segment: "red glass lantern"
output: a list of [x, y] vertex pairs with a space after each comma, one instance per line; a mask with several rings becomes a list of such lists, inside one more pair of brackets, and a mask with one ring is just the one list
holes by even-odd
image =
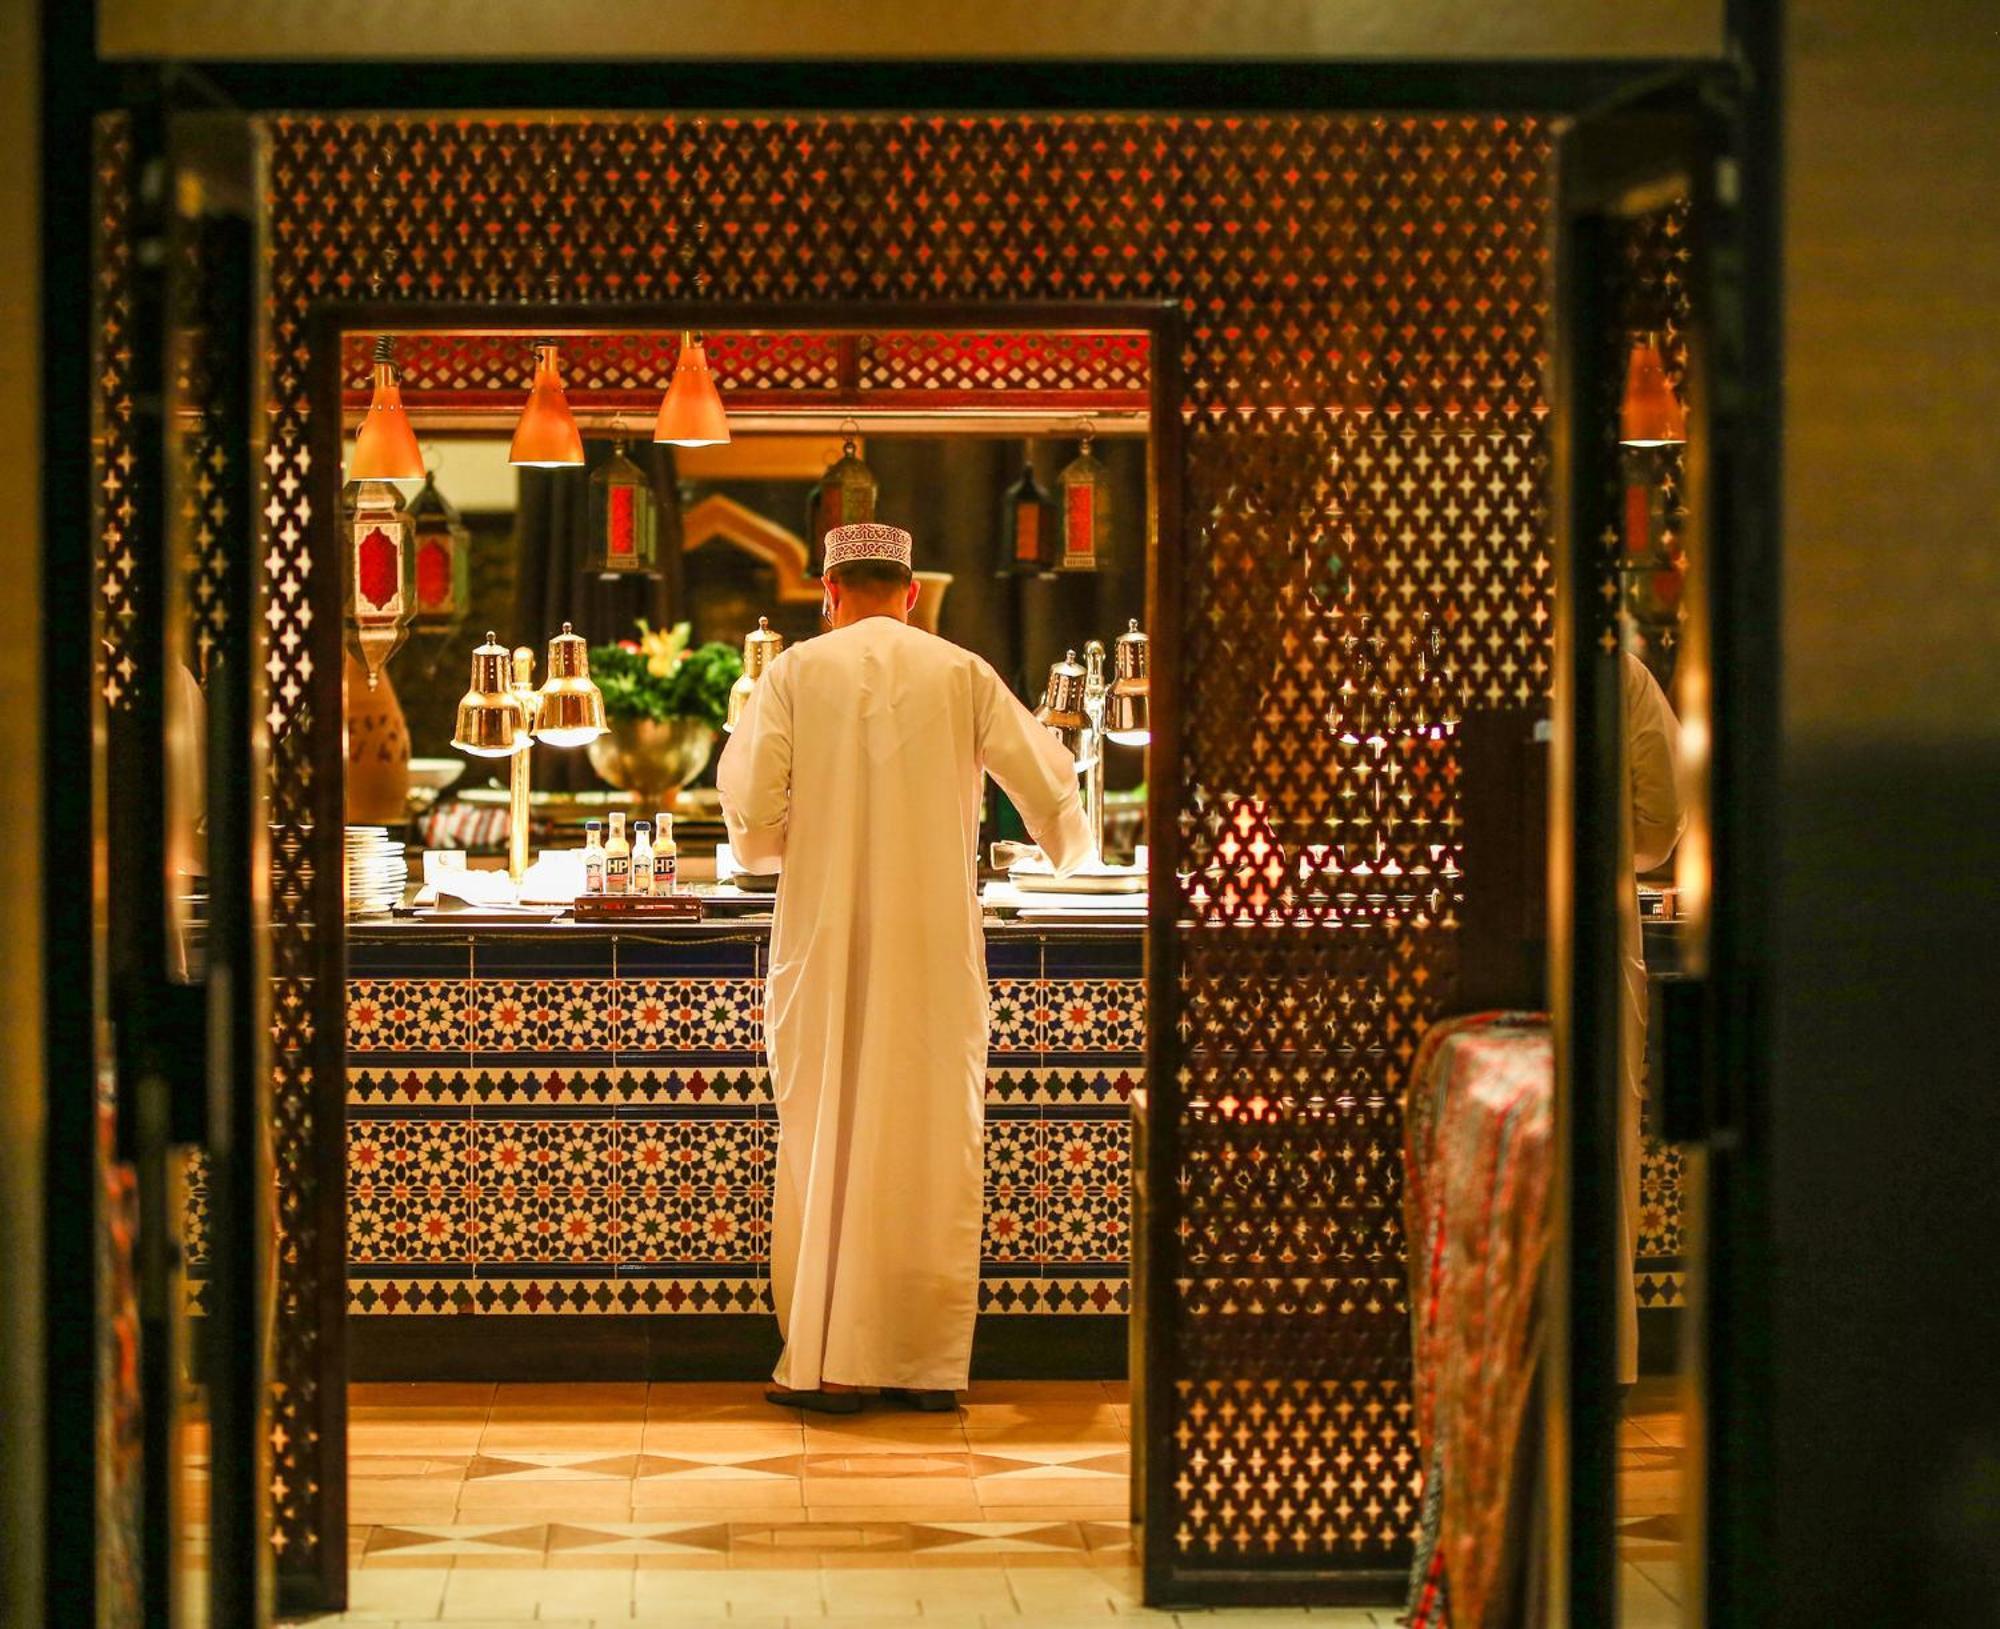
[[1055, 570], [1059, 545], [1056, 504], [1036, 478], [1032, 465], [1024, 459], [1022, 473], [1003, 493], [1000, 555], [996, 565], [996, 576], [1041, 575]]
[[426, 473], [423, 486], [407, 505], [413, 531], [415, 600], [413, 631], [453, 635], [461, 628], [470, 606], [470, 533], [456, 509], [437, 487], [435, 473]]
[[343, 494], [346, 546], [344, 554], [345, 620], [349, 646], [365, 668], [371, 690], [385, 665], [403, 644], [416, 608], [416, 595], [412, 521], [394, 486], [384, 480], [350, 482]]
[[627, 455], [627, 444], [621, 437], [612, 454], [590, 477], [590, 543], [584, 567], [605, 577], [657, 575], [658, 510], [651, 482], [644, 471]]
[[1059, 474], [1061, 546], [1059, 569], [1066, 572], [1089, 572], [1109, 564], [1111, 512], [1109, 471], [1092, 453], [1093, 432], [1086, 427], [1078, 456]]

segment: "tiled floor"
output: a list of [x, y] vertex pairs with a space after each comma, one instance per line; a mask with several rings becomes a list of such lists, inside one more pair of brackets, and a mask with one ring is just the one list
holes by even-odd
[[[1216, 1629], [1390, 1629], [1397, 1609], [1162, 1613], [1142, 1609], [1127, 1517], [1129, 1407], [1122, 1383], [1051, 1382], [979, 1385], [956, 1415], [915, 1415], [871, 1405], [860, 1417], [834, 1420], [771, 1408], [753, 1384], [354, 1386], [351, 1397], [351, 1611], [326, 1623], [590, 1626], [642, 1624], [679, 1629], [836, 1629], [879, 1623], [903, 1629], [1075, 1629], [1112, 1619]], [[1634, 1395], [1621, 1437], [1623, 1600], [1626, 1629], [1665, 1629], [1678, 1621], [1677, 1533], [1672, 1504], [1681, 1435], [1670, 1392], [1647, 1386]]]
[[1682, 1422], [1672, 1379], [1643, 1379], [1626, 1400], [1619, 1441], [1620, 1629], [1676, 1629], [1681, 1621], [1680, 1530], [1681, 1473], [1684, 1458]]

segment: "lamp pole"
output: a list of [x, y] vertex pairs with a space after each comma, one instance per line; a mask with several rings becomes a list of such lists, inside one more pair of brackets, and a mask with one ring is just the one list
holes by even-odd
[[1103, 865], [1105, 828], [1104, 777], [1106, 689], [1104, 674], [1106, 650], [1102, 642], [1092, 639], [1085, 648], [1084, 708], [1092, 759], [1085, 773], [1084, 798], [1085, 812], [1091, 835], [1091, 862], [1094, 869]]
[[532, 682], [534, 655], [532, 648], [523, 646], [513, 649], [511, 692], [522, 708], [524, 722], [523, 743], [510, 760], [510, 806], [508, 868], [510, 877], [518, 886], [529, 864], [529, 851], [533, 734], [541, 700]]

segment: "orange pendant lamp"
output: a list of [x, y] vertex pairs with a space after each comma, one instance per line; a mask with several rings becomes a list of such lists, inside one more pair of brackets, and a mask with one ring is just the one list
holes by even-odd
[[656, 421], [653, 440], [686, 448], [729, 444], [730, 436], [726, 412], [699, 336], [684, 332], [674, 371]]
[[1658, 335], [1647, 333], [1635, 342], [1629, 356], [1621, 414], [1620, 444], [1642, 448], [1684, 444], [1687, 439], [1685, 413], [1666, 376]]
[[585, 462], [582, 438], [568, 404], [561, 379], [557, 346], [553, 340], [541, 339], [534, 343], [535, 367], [530, 393], [513, 436], [509, 459], [510, 465], [546, 468], [581, 467]]
[[425, 461], [402, 401], [392, 338], [383, 334], [376, 339], [373, 360], [373, 396], [356, 438], [347, 478], [352, 481], [376, 480], [422, 482], [426, 479]]

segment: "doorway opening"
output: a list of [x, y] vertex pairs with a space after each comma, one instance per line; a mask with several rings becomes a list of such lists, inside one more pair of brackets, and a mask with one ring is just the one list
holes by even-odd
[[[346, 1352], [349, 1563], [410, 1609], [520, 1601], [522, 1574], [477, 1563], [542, 1559], [552, 1600], [574, 1612], [580, 1587], [652, 1610], [688, 1602], [690, 1559], [711, 1560], [715, 1612], [815, 1611], [840, 1590], [798, 1563], [988, 1558], [949, 1602], [1015, 1609], [1007, 1567], [1076, 1563], [1031, 1599], [1094, 1611], [1131, 1598], [1130, 1392], [1132, 1094], [1146, 1075], [1144, 893], [1063, 898], [1016, 889], [989, 863], [986, 938], [993, 1025], [986, 1091], [985, 1214], [973, 1391], [952, 1414], [803, 1418], [761, 1397], [777, 1348], [768, 1281], [777, 1126], [760, 1032], [771, 896], [732, 877], [712, 784], [734, 654], [754, 628], [796, 642], [820, 631], [819, 528], [877, 518], [915, 534], [920, 622], [980, 654], [1033, 706], [1051, 665], [1152, 622], [1149, 589], [1177, 468], [1154, 438], [1178, 417], [1151, 360], [1177, 347], [1175, 314], [1158, 307], [982, 307], [956, 322], [929, 307], [801, 319], [764, 310], [703, 308], [701, 340], [729, 417], [726, 445], [655, 445], [652, 422], [688, 330], [678, 312], [537, 309], [530, 318], [386, 307], [325, 307], [315, 314], [316, 381], [316, 471], [334, 472], [370, 407], [373, 364], [386, 340], [428, 470], [406, 495], [320, 474], [314, 502], [337, 507], [346, 581], [344, 665], [320, 628], [322, 661], [341, 666], [348, 867], [344, 919], [345, 1322], [323, 1342]], [[469, 655], [488, 630], [535, 653], [561, 627], [582, 635], [611, 717], [600, 747], [533, 753], [528, 872], [506, 905], [444, 873], [498, 879], [509, 864], [510, 764], [454, 751]], [[704, 921], [588, 925], [537, 881], [581, 848], [588, 821], [649, 821], [670, 808], [684, 893], [701, 900]], [[717, 663], [715, 693], [684, 698], [705, 749], [648, 786], [610, 746], [632, 701], [617, 675], [650, 664]], [[1174, 860], [1148, 841], [1144, 747], [1111, 748], [1101, 768], [1102, 857], [1137, 890]], [[582, 461], [556, 470], [507, 463], [535, 346], [558, 347]], [[399, 527], [411, 603], [364, 602], [362, 544]], [[1103, 509], [1083, 551], [1064, 498], [1082, 479]], [[995, 791], [981, 853], [1023, 835]], [[937, 1611], [949, 1579], [911, 1598]]]

